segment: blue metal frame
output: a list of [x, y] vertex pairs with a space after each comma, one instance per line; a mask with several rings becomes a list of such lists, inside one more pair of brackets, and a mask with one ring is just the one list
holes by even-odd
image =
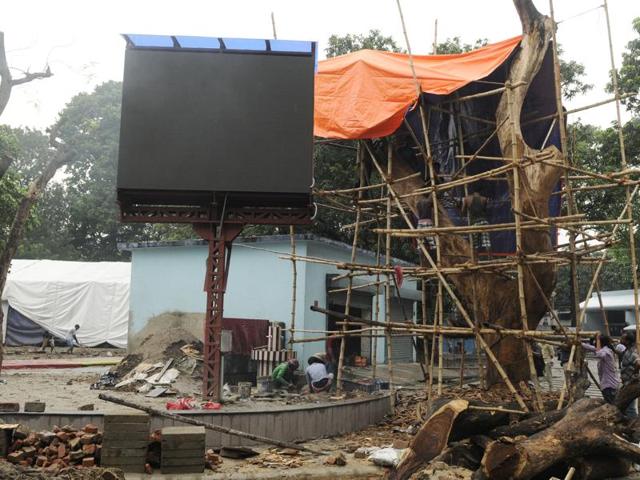
[[206, 51], [245, 53], [317, 56], [316, 42], [310, 41], [301, 41], [266, 39], [257, 39], [235, 38], [168, 35], [123, 34], [128, 48], [137, 49], [148, 49]]

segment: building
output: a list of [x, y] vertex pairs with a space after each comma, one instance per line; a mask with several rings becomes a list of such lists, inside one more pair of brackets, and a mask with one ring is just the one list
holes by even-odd
[[[207, 298], [203, 289], [208, 248], [206, 242], [198, 240], [183, 241], [133, 243], [120, 246], [132, 253], [130, 316], [130, 337], [144, 328], [148, 322], [176, 311], [184, 321], [197, 322], [196, 331], [201, 332]], [[237, 239], [233, 244], [224, 308], [224, 318], [256, 319], [282, 323], [290, 328], [292, 304], [292, 263], [286, 255], [292, 251], [288, 234]], [[296, 329], [309, 331], [296, 334], [296, 338], [312, 338], [322, 336], [318, 331], [338, 329], [335, 318], [309, 310], [312, 304], [331, 310], [343, 312], [346, 301], [346, 293], [343, 289], [348, 285], [344, 278], [334, 282], [331, 278], [345, 272], [331, 264], [297, 261]], [[296, 252], [298, 256], [342, 262], [350, 261], [351, 245], [308, 234], [296, 235]], [[395, 321], [414, 320], [420, 310], [419, 302], [421, 295], [415, 281], [406, 280], [399, 289], [400, 295], [393, 291], [391, 318]], [[350, 312], [360, 318], [375, 319], [376, 302], [379, 302], [380, 318], [384, 322], [384, 288], [376, 296], [376, 285], [370, 285], [353, 291]], [[363, 355], [370, 364], [372, 357], [372, 349], [376, 348], [377, 362], [386, 362], [385, 338], [349, 338], [346, 345], [347, 360]], [[399, 336], [392, 339], [392, 358], [394, 362], [414, 362], [415, 355], [411, 336]], [[294, 344], [298, 358], [307, 358], [314, 353], [338, 346], [328, 346], [324, 340]], [[376, 264], [376, 258], [373, 252], [358, 249], [355, 263]], [[376, 282], [374, 275], [356, 278], [354, 285], [364, 285]], [[397, 266], [411, 266], [406, 262], [393, 258], [393, 264]]]
[[580, 310], [586, 309], [584, 328], [586, 330], [598, 330], [602, 332], [606, 332], [604, 316], [602, 310], [606, 313], [606, 317], [608, 322], [611, 335], [615, 336], [619, 336], [624, 328], [629, 325], [635, 325], [634, 304], [634, 295], [633, 290], [601, 291], [602, 307], [601, 308], [597, 293], [593, 293], [589, 301], [580, 303]]

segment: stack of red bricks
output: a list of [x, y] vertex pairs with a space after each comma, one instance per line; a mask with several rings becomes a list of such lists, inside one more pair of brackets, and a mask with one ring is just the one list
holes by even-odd
[[72, 465], [76, 466], [93, 467], [99, 463], [101, 451], [102, 434], [98, 431], [98, 427], [92, 424], [88, 424], [80, 430], [68, 425], [63, 427], [54, 427], [53, 431], [39, 432], [30, 432], [21, 426], [14, 431], [12, 441], [7, 458], [9, 462], [25, 466], [40, 467], [50, 472], [54, 472]]

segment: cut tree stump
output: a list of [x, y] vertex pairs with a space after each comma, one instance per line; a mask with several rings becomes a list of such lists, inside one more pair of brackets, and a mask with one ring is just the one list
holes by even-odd
[[407, 479], [422, 465], [432, 460], [441, 453], [447, 447], [453, 425], [459, 414], [467, 409], [469, 402], [461, 399], [456, 399], [448, 402], [429, 417], [411, 441], [408, 448], [403, 455], [398, 466], [391, 470], [388, 477], [391, 480], [403, 480]]

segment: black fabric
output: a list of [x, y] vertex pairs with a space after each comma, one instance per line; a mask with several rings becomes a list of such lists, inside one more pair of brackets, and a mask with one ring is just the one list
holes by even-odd
[[8, 346], [35, 345], [41, 345], [45, 334], [46, 330], [16, 310], [9, 306], [8, 310], [5, 343]]
[[[496, 89], [504, 82], [511, 62], [511, 58], [481, 81], [472, 82], [450, 96], [423, 94], [422, 99], [428, 113], [428, 132], [434, 165], [441, 180], [446, 181], [461, 177], [462, 159], [455, 156], [461, 153], [458, 131], [462, 132], [464, 139], [462, 146], [465, 154], [469, 155], [478, 151], [481, 156], [503, 156], [496, 136], [489, 139], [496, 126], [486, 122], [495, 122], [495, 115], [501, 95], [491, 95], [462, 102], [451, 103], [452, 98], [467, 96]], [[521, 118], [524, 140], [533, 148], [541, 148], [549, 132], [549, 138], [545, 146], [554, 145], [560, 149], [560, 135], [557, 123], [552, 126], [552, 119], [531, 123], [526, 121], [556, 113], [556, 108], [552, 55], [550, 49], [530, 87], [523, 106]], [[489, 199], [486, 209], [486, 218], [490, 224], [514, 222], [508, 182], [494, 179], [475, 182], [469, 187], [471, 191], [479, 190]], [[441, 193], [440, 202], [446, 208], [448, 215], [456, 225], [466, 225], [468, 219], [460, 213], [459, 200], [465, 196], [464, 187], [458, 187]], [[515, 250], [515, 231], [489, 232], [493, 254], [513, 254]], [[466, 166], [467, 177], [504, 165], [501, 161], [477, 159]], [[419, 141], [424, 142], [419, 108], [415, 108], [407, 113], [406, 119]], [[560, 195], [553, 195], [549, 202], [549, 216], [557, 216], [560, 212]], [[549, 232], [552, 244], [556, 244], [556, 230], [552, 228]], [[397, 132], [402, 136], [409, 134], [404, 126]], [[558, 183], [556, 191], [561, 187]]]

